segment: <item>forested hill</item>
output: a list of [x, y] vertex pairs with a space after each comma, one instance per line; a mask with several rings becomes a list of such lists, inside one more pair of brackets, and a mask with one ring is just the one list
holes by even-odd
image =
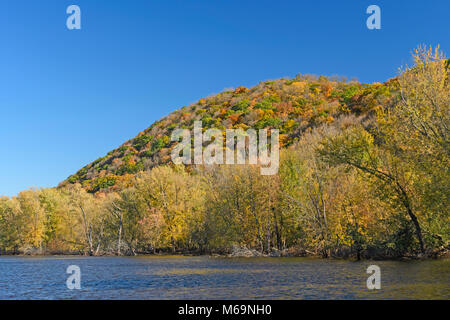
[[194, 121], [201, 120], [204, 128], [233, 129], [268, 129], [275, 128], [280, 130], [280, 146], [285, 147], [298, 140], [304, 131], [326, 123], [331, 123], [344, 114], [368, 114], [380, 105], [386, 106], [394, 99], [398, 86], [397, 80], [392, 79], [384, 83], [362, 84], [358, 82], [322, 76], [300, 75], [293, 79], [283, 79], [262, 82], [251, 88], [240, 86], [233, 90], [228, 90], [213, 96], [203, 98], [195, 103], [175, 111], [155, 123], [105, 156], [87, 165], [71, 176], [59, 186], [80, 183], [88, 191], [93, 193], [108, 190], [121, 190], [138, 172], [170, 162], [170, 153], [176, 142], [171, 142], [171, 133], [175, 128], [192, 129]]
[[[421, 47], [413, 52], [414, 66], [400, 71], [399, 76], [384, 83], [363, 84], [324, 77], [300, 76], [295, 78], [264, 82], [252, 88], [239, 87], [199, 101], [172, 113], [107, 155], [86, 166], [57, 188], [26, 190], [11, 198], [0, 197], [0, 253], [71, 253], [95, 255], [109, 254], [128, 255], [159, 252], [226, 253], [241, 255], [311, 255], [364, 258], [435, 257], [450, 255], [449, 169], [450, 141], [450, 64], [440, 50]], [[204, 128], [279, 129], [281, 145], [278, 172], [272, 175], [261, 175], [258, 165], [183, 166], [171, 164], [171, 132], [176, 128], [192, 129], [195, 120], [201, 120]]]

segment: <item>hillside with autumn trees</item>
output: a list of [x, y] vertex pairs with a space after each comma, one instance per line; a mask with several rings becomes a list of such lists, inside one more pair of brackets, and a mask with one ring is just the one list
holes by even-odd
[[398, 90], [398, 81], [394, 79], [384, 83], [362, 84], [356, 81], [346, 81], [342, 79], [308, 75], [299, 75], [293, 79], [283, 79], [263, 82], [252, 88], [240, 87], [201, 99], [196, 103], [177, 110], [153, 124], [134, 138], [126, 142], [118, 148], [89, 164], [67, 179], [62, 185], [69, 183], [79, 183], [89, 192], [93, 193], [111, 190], [119, 190], [131, 180], [136, 173], [171, 162], [171, 152], [176, 143], [171, 141], [171, 132], [176, 129], [193, 129], [194, 121], [202, 121], [203, 129], [216, 128], [224, 131], [228, 129], [280, 129], [280, 147], [287, 147], [298, 141], [304, 133], [326, 124], [330, 124], [344, 115], [369, 116], [378, 106], [391, 104]]
[[[96, 255], [110, 254], [127, 255], [164, 252], [197, 253], [229, 253], [240, 247], [257, 254], [281, 256], [298, 255], [365, 258], [434, 257], [445, 255], [450, 248], [449, 209], [450, 174], [449, 165], [450, 90], [449, 85], [450, 63], [439, 49], [420, 47], [413, 54], [414, 66], [400, 70], [399, 76], [382, 83], [367, 84], [324, 76], [299, 75], [292, 79], [282, 79], [262, 82], [252, 88], [240, 87], [207, 97], [173, 112], [106, 155], [85, 166], [55, 188], [22, 191], [16, 197], [0, 197], [0, 254], [31, 254], [62, 253]], [[280, 133], [280, 166], [277, 175], [261, 176], [258, 165], [173, 165], [170, 153], [177, 143], [170, 140], [174, 129], [193, 129], [194, 121], [202, 121], [203, 129], [278, 129]]]

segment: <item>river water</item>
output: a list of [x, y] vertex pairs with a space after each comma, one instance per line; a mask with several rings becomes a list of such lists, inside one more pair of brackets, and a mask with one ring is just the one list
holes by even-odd
[[[0, 260], [0, 299], [450, 299], [450, 260], [406, 261], [364, 261], [360, 262], [303, 258], [228, 258], [168, 256], [122, 257], [70, 257], [64, 256], [42, 257], [12, 257], [2, 256]], [[381, 290], [368, 290], [366, 282], [370, 274], [366, 273], [367, 267], [373, 264], [379, 266], [381, 271]], [[79, 266], [81, 274], [81, 289], [68, 290], [66, 281], [69, 276], [66, 272], [70, 265]]]

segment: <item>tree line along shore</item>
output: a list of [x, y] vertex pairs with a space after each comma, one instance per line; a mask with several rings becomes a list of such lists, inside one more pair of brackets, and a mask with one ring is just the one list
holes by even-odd
[[[420, 47], [413, 53], [414, 65], [401, 70], [397, 77], [384, 83], [362, 84], [323, 77], [302, 76], [266, 82], [251, 89], [240, 87], [235, 90], [204, 99], [190, 108], [172, 115], [100, 160], [89, 165], [56, 188], [26, 190], [13, 197], [0, 197], [0, 254], [77, 254], [81, 255], [198, 254], [241, 256], [315, 256], [360, 259], [394, 259], [406, 257], [432, 258], [446, 256], [450, 247], [449, 216], [449, 162], [450, 146], [448, 137], [450, 97], [449, 82], [450, 64], [439, 49]], [[191, 123], [200, 119], [205, 127], [232, 128], [279, 129], [281, 145], [278, 174], [260, 175], [260, 165], [174, 165], [165, 160], [172, 147], [161, 132]]]

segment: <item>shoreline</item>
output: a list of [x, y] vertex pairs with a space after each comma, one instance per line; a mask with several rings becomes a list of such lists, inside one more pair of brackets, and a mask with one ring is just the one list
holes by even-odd
[[420, 254], [394, 257], [396, 256], [384, 256], [370, 257], [358, 259], [353, 256], [349, 256], [345, 257], [335, 256], [324, 257], [320, 255], [309, 254], [305, 255], [276, 255], [278, 256], [267, 254], [251, 255], [241, 255], [225, 254], [211, 253], [179, 252], [140, 253], [132, 255], [103, 254], [91, 255], [79, 253], [53, 253], [49, 252], [36, 254], [28, 254], [22, 253], [10, 254], [0, 254], [0, 258], [3, 257], [81, 257], [92, 257], [96, 258], [105, 257], [199, 257], [222, 258], [227, 258], [231, 259], [236, 258], [242, 259], [267, 258], [309, 258], [327, 261], [325, 260], [360, 261], [417, 261], [440, 260], [445, 260], [450, 259], [450, 251], [446, 251], [439, 254], [427, 255], [422, 255]]

